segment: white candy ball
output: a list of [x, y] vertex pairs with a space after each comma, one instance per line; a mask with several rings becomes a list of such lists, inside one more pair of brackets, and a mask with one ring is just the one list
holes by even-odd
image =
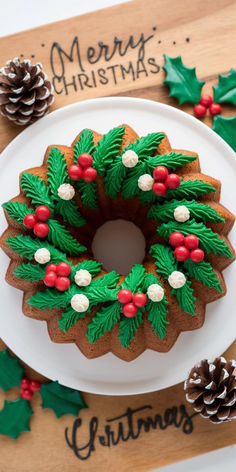
[[76, 272], [74, 279], [76, 284], [79, 286], [87, 286], [91, 283], [92, 277], [88, 270], [81, 269], [80, 270]]
[[131, 150], [127, 150], [122, 156], [122, 162], [124, 166], [128, 168], [132, 168], [136, 166], [138, 162], [138, 156], [135, 152]]
[[186, 206], [182, 205], [177, 207], [176, 207], [174, 211], [174, 217], [176, 221], [180, 222], [184, 222], [188, 220], [189, 220], [190, 216], [190, 212], [188, 208]]
[[138, 180], [138, 187], [143, 191], [148, 191], [152, 190], [153, 184], [154, 184], [154, 180], [151, 175], [147, 174], [144, 174], [140, 176]]
[[148, 287], [147, 294], [149, 299], [154, 302], [159, 302], [163, 299], [164, 295], [164, 290], [160, 285], [156, 284], [153, 284]]
[[171, 287], [177, 289], [182, 287], [185, 285], [186, 279], [185, 275], [182, 272], [178, 271], [173, 271], [170, 276], [169, 275], [168, 281]]
[[89, 301], [87, 297], [83, 294], [76, 294], [72, 297], [71, 302], [71, 306], [75, 311], [80, 312], [84, 312], [88, 309], [89, 305]]
[[58, 196], [63, 200], [70, 200], [74, 197], [75, 193], [75, 191], [74, 187], [70, 184], [66, 183], [68, 184], [62, 184], [58, 189]]
[[49, 262], [51, 258], [51, 256], [49, 250], [45, 248], [40, 248], [35, 252], [34, 257], [35, 261], [39, 263], [40, 264], [45, 264]]

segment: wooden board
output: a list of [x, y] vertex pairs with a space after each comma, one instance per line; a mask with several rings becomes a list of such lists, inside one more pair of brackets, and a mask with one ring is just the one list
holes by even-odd
[[[219, 73], [226, 73], [236, 64], [235, 35], [236, 4], [234, 0], [180, 0], [176, 3], [171, 0], [137, 0], [132, 2], [20, 33], [0, 39], [0, 65], [4, 65], [5, 61], [16, 56], [42, 62], [45, 70], [55, 83], [56, 97], [52, 110], [73, 102], [99, 96], [118, 95], [142, 97], [178, 106], [176, 100], [168, 98], [168, 90], [163, 84], [163, 52], [173, 57], [181, 54], [186, 65], [197, 67], [198, 78], [206, 81], [204, 91], [209, 93]], [[81, 424], [73, 417], [68, 415], [58, 420], [50, 410], [42, 411], [40, 405], [40, 396], [36, 395], [32, 402], [35, 413], [31, 421], [32, 432], [23, 434], [17, 441], [0, 436], [0, 472], [23, 472], [57, 470], [57, 472], [105, 470], [126, 472], [130, 470], [145, 471], [229, 445], [236, 442], [235, 422], [214, 426], [198, 415], [194, 416], [190, 405], [186, 404], [183, 391], [183, 384], [165, 390], [149, 394], [114, 398], [106, 396], [83, 394], [89, 408], [80, 413]], [[0, 117], [0, 150], [4, 148], [22, 129]], [[0, 409], [4, 398], [13, 399], [18, 395], [16, 390], [5, 395], [0, 391]], [[236, 358], [236, 343], [225, 354], [227, 359]], [[224, 114], [229, 116], [235, 113], [235, 107], [224, 106]], [[27, 367], [29, 378], [44, 379]], [[182, 109], [192, 114], [192, 105], [185, 105]], [[118, 438], [119, 423], [124, 438]], [[211, 126], [211, 118], [207, 117], [204, 121]], [[73, 428], [75, 444], [71, 444]], [[67, 429], [68, 443], [64, 436]], [[90, 439], [93, 430], [94, 442]], [[0, 349], [5, 348], [2, 342]]]

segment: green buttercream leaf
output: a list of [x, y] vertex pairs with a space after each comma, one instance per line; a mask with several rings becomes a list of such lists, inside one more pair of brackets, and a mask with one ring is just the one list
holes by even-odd
[[94, 276], [100, 273], [102, 265], [102, 264], [94, 260], [84, 260], [84, 261], [77, 264], [72, 267], [72, 271], [71, 274], [72, 278], [74, 277], [77, 271], [82, 270], [80, 269], [86, 270], [93, 276]]
[[214, 117], [213, 126], [213, 130], [217, 133], [231, 146], [234, 151], [236, 151], [236, 114], [232, 117], [228, 117], [219, 116], [219, 115]]
[[88, 288], [92, 286], [93, 287], [102, 287], [115, 288], [119, 280], [119, 275], [116, 271], [112, 271], [92, 281], [90, 285]]
[[83, 204], [88, 208], [94, 209], [94, 210], [98, 208], [97, 193], [97, 185], [96, 181], [90, 182], [86, 182], [83, 180], [79, 180], [77, 183], [79, 194]]
[[156, 132], [158, 133], [151, 133], [145, 136], [138, 139], [133, 143], [131, 143], [122, 151], [122, 155], [128, 150], [133, 150], [138, 155], [139, 161], [143, 161], [149, 158], [149, 157], [153, 155], [154, 151], [156, 151], [161, 142], [165, 137], [165, 134], [161, 132]]
[[157, 273], [161, 274], [165, 279], [168, 279], [169, 275], [174, 271], [178, 270], [177, 263], [177, 262], [173, 254], [173, 250], [169, 247], [159, 244], [151, 245], [150, 252], [155, 260], [155, 264], [157, 268]]
[[[176, 189], [168, 189], [167, 193], [164, 198], [167, 199], [171, 199], [175, 198], [177, 199], [184, 198], [189, 198], [193, 197], [196, 198], [204, 194], [212, 192], [216, 192], [216, 188], [211, 185], [205, 182], [197, 180], [189, 180], [185, 181], [181, 180], [180, 186]], [[157, 197], [159, 201], [162, 197]]]
[[43, 291], [40, 291], [30, 297], [31, 298], [27, 300], [27, 302], [30, 306], [38, 308], [42, 310], [57, 308], [63, 308], [68, 307], [66, 306], [70, 304], [71, 298], [71, 292], [72, 291], [68, 290], [64, 292], [59, 292], [59, 291], [55, 289], [48, 288]]
[[48, 172], [47, 172], [49, 188], [53, 197], [57, 202], [60, 198], [58, 195], [58, 188], [63, 184], [69, 182], [69, 179], [67, 169], [66, 161], [62, 152], [56, 147], [52, 147], [49, 154], [48, 163]]
[[123, 319], [120, 323], [120, 328], [119, 337], [121, 344], [124, 348], [128, 348], [129, 345], [133, 339], [138, 329], [144, 320], [142, 318], [143, 312], [140, 308], [136, 316], [132, 318], [127, 318]]
[[198, 263], [194, 263], [191, 259], [188, 259], [188, 260], [184, 262], [184, 267], [190, 277], [202, 282], [205, 285], [222, 293], [223, 291], [216, 273], [209, 262], [203, 261]]
[[57, 381], [53, 381], [55, 382], [46, 383], [41, 386], [40, 393], [43, 401], [42, 404], [42, 408], [45, 409], [49, 408], [53, 411], [58, 419], [64, 415], [69, 414], [77, 416], [82, 409], [87, 408], [87, 406], [84, 402], [79, 392], [79, 391], [60, 385]]
[[94, 147], [93, 135], [92, 131], [88, 129], [84, 129], [81, 133], [78, 140], [76, 142], [74, 146], [74, 163], [77, 164], [78, 162], [78, 157], [83, 153], [87, 153], [91, 155], [93, 153], [95, 146]]
[[49, 187], [45, 183], [43, 179], [41, 179], [36, 175], [31, 174], [24, 171], [21, 178], [21, 188], [25, 193], [27, 197], [31, 198], [32, 203], [36, 206], [45, 205], [53, 210], [54, 204], [50, 197]]
[[66, 255], [62, 252], [57, 249], [46, 241], [43, 241], [39, 239], [34, 239], [29, 236], [18, 235], [13, 237], [9, 236], [6, 241], [6, 244], [10, 246], [12, 250], [18, 253], [22, 257], [27, 259], [32, 260], [36, 251], [41, 248], [45, 248], [48, 249], [51, 255], [51, 261], [49, 262], [54, 262], [67, 261]]
[[[140, 194], [141, 192], [138, 186], [138, 180], [140, 176], [146, 173], [146, 163], [140, 162], [134, 168], [130, 169], [123, 183], [122, 190], [122, 195], [125, 199], [132, 198], [135, 196]], [[144, 192], [142, 193], [146, 193], [148, 192]]]
[[173, 170], [179, 167], [181, 167], [196, 160], [198, 156], [186, 155], [179, 153], [171, 152], [171, 153], [163, 155], [156, 155], [152, 157], [149, 157], [147, 163], [148, 169], [152, 174], [152, 172], [156, 166], [158, 166], [162, 165], [168, 168]]
[[219, 74], [219, 80], [218, 84], [213, 86], [214, 94], [214, 102], [217, 103], [230, 103], [234, 105], [236, 105], [236, 71], [232, 68], [229, 73], [226, 75]]
[[7, 212], [10, 218], [14, 219], [17, 222], [23, 225], [23, 221], [26, 215], [30, 214], [34, 214], [34, 210], [24, 203], [23, 203], [16, 201], [10, 201], [3, 204], [2, 205], [2, 206]]
[[93, 166], [97, 171], [99, 175], [103, 175], [106, 169], [113, 161], [114, 157], [118, 155], [123, 136], [125, 131], [125, 126], [120, 126], [122, 127], [112, 129], [100, 139], [95, 149], [93, 156]]
[[[14, 387], [18, 387], [22, 379], [23, 373], [23, 369], [20, 365], [18, 359], [10, 355], [7, 349], [0, 352], [0, 388], [6, 391]], [[1, 420], [0, 423], [1, 425]]]
[[29, 402], [21, 398], [16, 399], [18, 400], [13, 401], [9, 401], [5, 400], [3, 408], [0, 412], [0, 434], [8, 436], [16, 440], [21, 433], [26, 431], [30, 431], [29, 422], [30, 417], [32, 416], [33, 412], [30, 406]]
[[45, 268], [39, 265], [35, 265], [28, 263], [26, 264], [24, 263], [20, 265], [14, 270], [14, 275], [18, 278], [31, 281], [42, 281], [45, 275]]
[[117, 194], [121, 191], [123, 181], [125, 177], [127, 172], [127, 168], [123, 165], [122, 161], [121, 156], [116, 156], [110, 166], [105, 177], [105, 188], [106, 194], [115, 199], [117, 198]]
[[91, 311], [92, 307], [90, 306], [88, 310], [84, 312], [78, 312], [74, 310], [71, 306], [68, 306], [63, 312], [61, 317], [58, 321], [58, 325], [60, 330], [67, 332], [72, 326], [76, 324], [79, 319], [85, 318], [86, 315]]
[[52, 243], [54, 245], [58, 247], [63, 251], [71, 255], [77, 255], [82, 252], [86, 251], [86, 247], [80, 245], [78, 241], [72, 237], [68, 230], [56, 220], [50, 219], [48, 221], [49, 229], [48, 238]]
[[90, 343], [94, 343], [100, 338], [107, 332], [112, 330], [113, 326], [118, 322], [120, 318], [122, 305], [117, 301], [113, 303], [102, 307], [100, 311], [96, 313], [91, 322], [88, 326], [88, 331], [87, 336]]
[[[155, 203], [159, 200], [160, 200], [153, 192], [152, 190], [148, 191], [140, 191], [138, 197], [142, 205], [147, 205]], [[162, 199], [166, 197], [167, 196], [163, 197], [162, 198]]]
[[153, 331], [158, 335], [161, 340], [165, 338], [166, 332], [166, 326], [168, 323], [166, 319], [168, 312], [166, 306], [168, 303], [165, 298], [162, 301], [158, 302], [153, 302], [149, 300], [145, 308], [148, 314], [148, 320], [150, 321]]
[[184, 235], [193, 234], [197, 236], [199, 240], [201, 248], [208, 253], [212, 253], [231, 258], [232, 260], [233, 255], [230, 249], [223, 239], [220, 238], [217, 233], [214, 233], [211, 229], [207, 227], [201, 222], [197, 223], [193, 218], [193, 220], [189, 220], [184, 223], [180, 223], [176, 221], [171, 221], [162, 225], [158, 227], [157, 232], [164, 238], [168, 241], [169, 237], [172, 232], [178, 231], [184, 234]]
[[171, 293], [175, 295], [178, 301], [179, 305], [185, 313], [187, 313], [193, 316], [195, 315], [195, 303], [196, 299], [194, 295], [193, 294], [193, 289], [192, 289], [190, 280], [186, 280], [185, 285], [182, 287], [177, 289], [171, 288]]
[[96, 287], [89, 285], [91, 286], [85, 287], [82, 290], [80, 286], [80, 293], [82, 293], [86, 295], [92, 305], [95, 305], [99, 303], [104, 303], [104, 302], [117, 300], [117, 297], [118, 289], [111, 289], [106, 286]]
[[71, 225], [74, 226], [79, 227], [83, 226], [86, 222], [84, 218], [81, 215], [78, 210], [77, 202], [73, 199], [70, 200], [59, 200], [56, 206], [55, 211], [60, 214], [63, 218], [63, 221], [67, 222]]
[[182, 206], [186, 206], [190, 212], [190, 216], [197, 219], [202, 220], [205, 222], [210, 221], [217, 222], [225, 222], [224, 218], [213, 208], [206, 204], [200, 203], [194, 200], [189, 201], [185, 199], [181, 200], [174, 200], [166, 202], [163, 205], [159, 204], [153, 205], [149, 211], [147, 216], [154, 219], [159, 222], [160, 221], [165, 221], [174, 220], [174, 211], [177, 207]]
[[119, 288], [126, 288], [132, 291], [133, 293], [139, 291], [144, 281], [145, 274], [146, 272], [143, 266], [138, 264], [134, 264], [132, 268], [129, 274], [128, 274]]
[[165, 62], [163, 69], [166, 73], [166, 78], [163, 82], [169, 87], [170, 91], [169, 96], [177, 98], [180, 104], [188, 102], [195, 104], [199, 103], [200, 98], [201, 94], [201, 90], [205, 82], [203, 81], [199, 81], [196, 76], [196, 67], [191, 68], [184, 65], [180, 56], [172, 58], [164, 54]]

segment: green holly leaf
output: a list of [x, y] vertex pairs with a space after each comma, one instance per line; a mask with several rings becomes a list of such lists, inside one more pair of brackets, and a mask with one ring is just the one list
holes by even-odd
[[60, 251], [46, 241], [43, 241], [39, 239], [34, 239], [29, 236], [17, 235], [13, 237], [9, 236], [6, 241], [6, 243], [12, 250], [16, 252], [22, 257], [27, 259], [32, 260], [36, 251], [41, 248], [45, 248], [48, 249], [51, 255], [51, 262], [56, 262], [67, 261], [66, 254]]
[[7, 212], [10, 218], [14, 219], [17, 222], [23, 225], [23, 221], [26, 215], [35, 213], [33, 209], [29, 208], [25, 203], [23, 203], [16, 201], [10, 201], [3, 204], [2, 205], [2, 206]]
[[168, 279], [169, 275], [174, 271], [178, 270], [177, 263], [175, 258], [173, 254], [173, 250], [169, 247], [160, 244], [151, 245], [150, 252], [155, 260], [155, 264], [157, 268], [157, 272], [162, 275], [165, 279]]
[[25, 193], [27, 197], [31, 198], [32, 203], [36, 206], [42, 205], [46, 205], [51, 210], [53, 209], [54, 205], [50, 197], [49, 188], [45, 183], [43, 179], [41, 179], [36, 175], [31, 174], [24, 171], [21, 178], [21, 188]]
[[190, 280], [186, 280], [186, 281], [183, 287], [177, 289], [171, 288], [171, 293], [175, 295], [178, 301], [179, 306], [181, 307], [184, 312], [189, 314], [193, 316], [195, 316], [195, 307], [196, 309], [195, 303], [196, 299], [194, 295], [193, 294], [193, 289], [192, 289]]
[[97, 185], [96, 181], [90, 182], [86, 182], [83, 180], [79, 180], [77, 183], [78, 188], [80, 196], [81, 199], [83, 204], [88, 208], [94, 209], [94, 210], [98, 208], [97, 193]]
[[203, 261], [198, 263], [194, 263], [191, 259], [188, 259], [188, 260], [184, 262], [184, 267], [190, 277], [202, 282], [205, 285], [222, 293], [223, 291], [218, 278], [210, 263], [205, 261]]
[[169, 87], [170, 91], [169, 95], [175, 97], [179, 102], [181, 104], [188, 102], [195, 104], [199, 103], [202, 88], [205, 82], [203, 81], [199, 81], [196, 76], [196, 68], [189, 68], [183, 64], [181, 56], [176, 57], [172, 58], [164, 54], [165, 62], [163, 69], [166, 73], [166, 78], [163, 83]]
[[79, 392], [79, 391], [60, 385], [57, 381], [44, 384], [41, 386], [40, 393], [43, 401], [42, 406], [43, 409], [51, 409], [55, 414], [59, 418], [64, 415], [69, 414], [77, 416], [82, 409], [87, 408], [87, 406], [84, 402]]
[[95, 288], [103, 288], [101, 287], [115, 288], [119, 280], [119, 275], [116, 271], [112, 271], [92, 281], [90, 285], [87, 288], [89, 291], [90, 287]]
[[52, 147], [49, 154], [48, 163], [48, 170], [47, 174], [48, 178], [48, 182], [51, 193], [56, 201], [60, 200], [60, 197], [58, 195], [58, 188], [63, 184], [69, 182], [69, 179], [67, 169], [66, 161], [62, 152], [56, 147]]
[[125, 130], [125, 126], [120, 126], [122, 127], [112, 129], [106, 134], [102, 136], [95, 149], [93, 156], [93, 166], [97, 171], [99, 175], [103, 175], [106, 169], [112, 162], [114, 158], [119, 152], [120, 147]]
[[86, 270], [93, 276], [94, 276], [100, 273], [101, 271], [102, 264], [94, 260], [84, 260], [84, 261], [79, 263], [79, 264], [72, 266], [72, 268], [71, 275], [73, 279], [77, 271], [82, 270], [80, 269]]
[[166, 306], [168, 303], [165, 298], [161, 301], [159, 302], [153, 302], [149, 300], [145, 308], [148, 314], [148, 320], [150, 321], [153, 331], [158, 335], [161, 340], [165, 338], [166, 334], [166, 327], [168, 323], [166, 319], [168, 312]]
[[173, 151], [168, 154], [162, 155], [156, 155], [148, 158], [147, 163], [147, 169], [152, 173], [155, 168], [156, 167], [162, 165], [168, 168], [169, 169], [175, 170], [176, 168], [181, 167], [196, 160], [198, 156], [189, 155], [185, 155], [181, 153], [176, 153]]
[[91, 155], [93, 153], [95, 146], [94, 147], [93, 135], [92, 131], [88, 129], [84, 129], [81, 133], [78, 140], [76, 142], [74, 146], [74, 163], [77, 164], [78, 162], [78, 157], [83, 153], [87, 153]]
[[[205, 182], [197, 180], [198, 179], [185, 181], [181, 180], [180, 186], [176, 189], [168, 189], [168, 190], [164, 198], [169, 200], [170, 199], [174, 199], [174, 198], [178, 199], [185, 198], [189, 198], [193, 197], [196, 198], [204, 194], [212, 192], [216, 192], [216, 188], [211, 185]], [[164, 197], [157, 197], [160, 201]]]
[[96, 313], [91, 322], [88, 326], [88, 331], [87, 336], [90, 343], [94, 343], [100, 338], [107, 332], [112, 330], [113, 326], [119, 321], [121, 313], [122, 306], [117, 300], [113, 303], [102, 307], [101, 310]]
[[[146, 163], [141, 162], [134, 167], [135, 168], [130, 169], [126, 178], [123, 183], [122, 191], [122, 195], [124, 199], [128, 199], [140, 194], [141, 192], [138, 186], [138, 180], [140, 176], [146, 173]], [[146, 193], [148, 192], [143, 192]]]
[[14, 271], [14, 275], [18, 278], [31, 281], [42, 281], [45, 275], [45, 268], [44, 268], [40, 265], [34, 265], [30, 263], [25, 264], [24, 262], [23, 264], [19, 265]]
[[165, 134], [161, 132], [156, 132], [158, 133], [151, 133], [138, 139], [133, 143], [131, 143], [124, 149], [123, 150], [121, 156], [128, 150], [133, 150], [138, 155], [139, 161], [144, 161], [150, 158], [157, 149], [161, 142], [165, 137]]
[[206, 204], [200, 203], [194, 200], [188, 200], [185, 199], [181, 200], [174, 200], [166, 202], [163, 204], [157, 204], [152, 206], [148, 213], [148, 218], [154, 218], [157, 222], [161, 221], [165, 221], [174, 220], [174, 211], [177, 207], [182, 206], [186, 206], [190, 212], [190, 217], [202, 220], [205, 222], [209, 221], [218, 222], [223, 222], [225, 221], [223, 217], [217, 213], [215, 209]]
[[56, 220], [50, 219], [47, 221], [49, 228], [48, 238], [52, 243], [52, 244], [71, 255], [78, 255], [82, 252], [86, 251], [86, 247], [80, 245], [76, 239], [72, 237], [68, 230]]
[[104, 302], [117, 300], [117, 297], [118, 289], [109, 289], [109, 288], [105, 286], [100, 288], [96, 288], [90, 285], [90, 286], [84, 288], [83, 291], [81, 288], [80, 293], [84, 294], [88, 297], [90, 304], [95, 305], [100, 303], [104, 303]]
[[236, 113], [233, 117], [225, 118], [227, 117], [219, 116], [219, 115], [214, 117], [213, 126], [213, 130], [217, 133], [231, 146], [234, 151], [236, 151]]
[[125, 348], [127, 348], [133, 339], [135, 335], [135, 334], [142, 323], [143, 321], [142, 317], [143, 313], [143, 309], [139, 309], [137, 314], [135, 317], [131, 318], [127, 318], [123, 319], [120, 323], [119, 339], [121, 343], [121, 345]]
[[29, 402], [21, 398], [16, 399], [18, 400], [13, 401], [9, 401], [5, 400], [3, 409], [0, 412], [0, 434], [6, 435], [11, 437], [16, 440], [21, 433], [26, 431], [30, 431], [29, 420], [33, 413], [32, 409], [30, 407]]
[[122, 289], [125, 288], [130, 290], [134, 293], [140, 290], [144, 280], [146, 272], [143, 266], [138, 264], [133, 265], [133, 266], [131, 271], [124, 280], [120, 287], [118, 288]]
[[115, 199], [117, 198], [117, 194], [121, 191], [123, 181], [127, 173], [127, 169], [123, 164], [121, 156], [116, 156], [111, 164], [111, 165], [106, 174], [105, 179], [105, 188], [106, 194]]
[[60, 330], [67, 332], [72, 326], [76, 324], [79, 319], [85, 318], [86, 315], [91, 312], [92, 308], [92, 307], [91, 303], [87, 311], [83, 312], [78, 312], [74, 310], [71, 306], [67, 307], [63, 312], [61, 317], [58, 321], [58, 325]]
[[10, 356], [10, 355], [7, 349], [0, 352], [0, 386], [5, 392], [11, 388], [19, 386], [22, 379], [23, 373], [23, 368], [21, 367], [17, 358]]
[[71, 292], [72, 291], [68, 290], [64, 292], [59, 292], [59, 291], [55, 289], [48, 288], [43, 291], [39, 291], [30, 297], [27, 301], [27, 302], [30, 306], [44, 310], [56, 308], [63, 308], [68, 307], [66, 306], [70, 304], [71, 298]]
[[77, 202], [73, 199], [70, 200], [59, 200], [57, 204], [55, 210], [58, 213], [63, 217], [63, 221], [67, 222], [71, 225], [74, 226], [79, 227], [83, 226], [86, 222], [84, 218], [81, 215], [78, 210]]
[[219, 74], [219, 81], [217, 85], [213, 86], [214, 94], [214, 102], [217, 103], [230, 103], [234, 105], [236, 105], [236, 72], [234, 69], [230, 69], [232, 70], [226, 75]]

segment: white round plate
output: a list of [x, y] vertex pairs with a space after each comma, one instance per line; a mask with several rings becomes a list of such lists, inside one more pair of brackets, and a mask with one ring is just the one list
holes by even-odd
[[[202, 358], [214, 358], [224, 352], [233, 341], [235, 335], [236, 319], [234, 311], [236, 300], [236, 272], [233, 264], [224, 271], [228, 292], [224, 298], [207, 306], [206, 320], [203, 327], [198, 330], [182, 333], [173, 347], [168, 353], [162, 354], [147, 350], [135, 360], [129, 363], [120, 360], [110, 353], [90, 361], [72, 344], [53, 344], [48, 336], [46, 323], [30, 319], [21, 313], [22, 293], [9, 285], [3, 280], [10, 259], [0, 250], [0, 297], [1, 301], [0, 320], [0, 337], [15, 353], [20, 358], [31, 367], [45, 376], [62, 384], [77, 389], [99, 394], [124, 395], [148, 392], [168, 387], [184, 380], [190, 368]], [[199, 153], [202, 171], [222, 180], [222, 195], [221, 202], [233, 212], [236, 199], [236, 187], [235, 183], [236, 169], [235, 153], [219, 136], [198, 120], [183, 112], [166, 105], [142, 99], [112, 97], [91, 100], [73, 104], [52, 113], [26, 129], [10, 143], [3, 153], [0, 160], [0, 202], [7, 201], [18, 193], [19, 173], [25, 169], [41, 165], [45, 150], [48, 144], [70, 144], [81, 129], [88, 127], [104, 133], [113, 127], [125, 122], [132, 126], [140, 136], [151, 132], [166, 131], [173, 148], [193, 150]], [[0, 233], [7, 227], [5, 219], [1, 211], [0, 220]], [[231, 241], [236, 247], [236, 230], [231, 231]]]

